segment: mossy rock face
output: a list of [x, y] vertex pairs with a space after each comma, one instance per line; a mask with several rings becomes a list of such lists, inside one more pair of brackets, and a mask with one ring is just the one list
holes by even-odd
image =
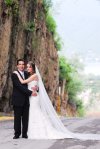
[[[3, 0], [1, 1], [0, 2], [0, 6], [2, 6], [0, 10], [1, 17], [0, 18], [0, 50], [1, 48], [0, 55], [0, 111], [4, 111], [6, 112], [11, 110], [12, 108], [11, 102], [12, 88], [11, 74], [16, 68], [16, 60], [19, 58], [24, 58], [26, 62], [30, 60], [34, 60], [34, 56], [35, 58], [35, 62], [39, 69], [42, 77], [46, 82], [46, 86], [48, 90], [48, 92], [53, 102], [59, 80], [58, 75], [58, 57], [54, 42], [52, 35], [48, 30], [46, 24], [45, 15], [41, 1], [39, 0], [37, 2], [32, 0], [30, 1], [27, 0], [23, 1], [13, 0], [15, 1], [8, 1], [7, 0], [5, 4]], [[16, 9], [17, 11], [19, 13], [16, 13]]]
[[19, 6], [20, 4], [18, 0], [4, 0], [2, 4], [3, 10], [3, 15], [7, 17], [12, 16], [12, 15], [17, 16], [19, 13]]

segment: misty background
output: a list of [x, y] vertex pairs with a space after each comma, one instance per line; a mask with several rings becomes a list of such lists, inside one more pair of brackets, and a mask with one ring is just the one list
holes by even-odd
[[60, 54], [65, 56], [68, 57], [66, 58], [71, 57], [76, 54], [84, 64], [85, 66], [85, 74], [92, 73], [97, 75], [100, 74], [100, 29], [100, 1], [98, 0], [53, 0], [53, 14], [57, 24], [57, 31], [60, 35], [62, 39], [63, 43], [63, 48]]
[[59, 54], [64, 56], [68, 59], [72, 59], [74, 57], [78, 57], [79, 61], [84, 64], [84, 78], [81, 79], [83, 79], [85, 88], [83, 92], [79, 95], [80, 97], [83, 101], [86, 108], [94, 113], [98, 110], [100, 113], [100, 90], [99, 92], [100, 86], [100, 0], [53, 0], [53, 15], [57, 25], [57, 31], [59, 34], [63, 42], [63, 47]]

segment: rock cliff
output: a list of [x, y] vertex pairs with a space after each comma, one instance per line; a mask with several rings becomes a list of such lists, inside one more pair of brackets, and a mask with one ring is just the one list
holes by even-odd
[[0, 3], [0, 111], [9, 111], [11, 107], [11, 99], [12, 89], [11, 74], [16, 67], [16, 60], [19, 58], [24, 58], [26, 62], [30, 60], [35, 60], [36, 65], [38, 66], [44, 82], [48, 93], [53, 103], [56, 95], [58, 83], [59, 83], [58, 58], [57, 51], [53, 40], [52, 35], [47, 29], [45, 19], [45, 15], [43, 5], [41, 0], [23, 0], [17, 1], [19, 0], [7, 1], [1, 0]]

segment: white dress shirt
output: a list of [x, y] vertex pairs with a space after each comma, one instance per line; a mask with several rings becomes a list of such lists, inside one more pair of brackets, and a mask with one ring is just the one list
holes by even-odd
[[25, 79], [24, 72], [25, 71], [22, 71], [18, 70], [23, 78], [24, 79]]

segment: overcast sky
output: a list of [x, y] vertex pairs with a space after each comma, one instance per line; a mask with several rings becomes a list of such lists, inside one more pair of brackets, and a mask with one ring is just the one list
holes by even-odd
[[[64, 43], [64, 46], [62, 51], [61, 52], [64, 56], [68, 57], [72, 55], [74, 53], [80, 53], [80, 52], [86, 55], [87, 55], [87, 51], [92, 51], [95, 56], [95, 57], [100, 59], [100, 0], [52, 0], [54, 4], [53, 6], [54, 8], [54, 17], [56, 21], [57, 25], [57, 31], [60, 35]], [[98, 65], [92, 66], [88, 65], [90, 66], [86, 68], [88, 72], [94, 72], [98, 74], [99, 73], [100, 75], [100, 70], [98, 69]], [[100, 68], [100, 63], [99, 66]]]
[[64, 42], [64, 53], [65, 51], [67, 56], [68, 55], [72, 52], [73, 53], [76, 51], [86, 52], [88, 50], [92, 50], [97, 53], [100, 53], [100, 1], [98, 0], [53, 0], [54, 2], [54, 7], [56, 11], [54, 14], [54, 17], [57, 23], [57, 30]]

